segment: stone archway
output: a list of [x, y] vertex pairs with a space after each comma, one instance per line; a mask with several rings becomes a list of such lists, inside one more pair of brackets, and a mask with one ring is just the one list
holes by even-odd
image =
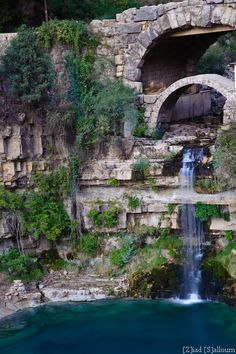
[[[223, 0], [216, 4], [214, 0], [202, 1], [192, 1], [176, 3], [171, 3], [163, 5], [143, 7], [136, 11], [136, 15], [132, 19], [132, 28], [132, 32], [136, 31], [135, 38], [135, 42], [128, 44], [124, 51], [123, 58], [123, 75], [124, 83], [135, 89], [139, 94], [143, 93], [143, 83], [141, 79], [143, 66], [148, 55], [153, 49], [158, 40], [166, 36], [176, 36], [180, 35], [185, 36], [189, 35], [194, 36], [201, 35], [202, 39], [200, 43], [204, 41], [204, 37], [210, 34], [215, 36], [204, 45], [197, 55], [201, 56], [208, 47], [217, 40], [217, 35], [219, 36], [230, 31], [235, 30], [236, 24], [236, 12], [235, 3], [223, 3]], [[182, 77], [190, 76], [188, 72], [182, 74]], [[180, 77], [173, 79], [172, 83]]]
[[181, 79], [177, 81], [171, 85], [164, 91], [160, 95], [156, 97], [156, 101], [152, 107], [152, 111], [149, 122], [149, 128], [155, 128], [158, 122], [170, 122], [171, 118], [171, 114], [176, 103], [179, 98], [184, 91], [188, 88], [193, 85], [204, 85], [213, 88], [223, 95], [226, 99], [226, 103], [224, 107], [224, 123], [227, 123], [230, 119], [235, 119], [234, 114], [232, 111], [230, 102], [235, 102], [236, 98], [236, 92], [234, 88], [234, 82], [222, 76], [215, 74], [206, 74], [202, 75], [198, 75]]

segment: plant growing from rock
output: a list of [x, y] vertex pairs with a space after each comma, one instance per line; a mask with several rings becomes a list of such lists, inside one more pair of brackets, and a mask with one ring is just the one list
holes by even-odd
[[159, 192], [159, 188], [156, 186], [156, 182], [154, 178], [149, 176], [147, 179], [147, 183], [149, 187], [150, 187], [153, 192]]
[[117, 206], [113, 203], [110, 203], [109, 207], [105, 210], [101, 211], [101, 206], [97, 209], [92, 209], [88, 212], [87, 216], [92, 224], [92, 225], [96, 227], [100, 227], [111, 228], [117, 225], [118, 221], [118, 217], [121, 211], [121, 208]]
[[148, 129], [148, 125], [144, 118], [144, 114], [145, 110], [143, 107], [140, 107], [138, 113], [137, 122], [135, 128], [134, 128], [132, 133], [134, 137], [140, 137], [138, 138], [145, 137]]
[[21, 255], [16, 248], [13, 247], [0, 256], [0, 271], [6, 272], [10, 278], [10, 279], [14, 279], [19, 278], [29, 282], [34, 281], [38, 281], [42, 279], [43, 275], [42, 269], [36, 261], [36, 258], [29, 255]]
[[236, 123], [231, 123], [227, 130], [222, 130], [218, 136], [216, 142], [216, 148], [214, 154], [214, 159], [213, 161], [218, 184], [221, 189], [222, 190], [234, 188], [236, 185], [236, 153], [235, 155], [236, 147], [235, 135], [236, 133]]
[[54, 70], [49, 57], [38, 44], [37, 35], [32, 29], [28, 29], [24, 26], [22, 26], [19, 31], [17, 36], [12, 40], [10, 45], [6, 50], [0, 61], [0, 73], [2, 77], [7, 83], [7, 95], [13, 99], [25, 104], [37, 104], [49, 98], [49, 93], [53, 86], [55, 75]]
[[224, 238], [229, 241], [232, 241], [234, 236], [233, 231], [231, 230], [228, 230], [224, 231]]
[[95, 257], [98, 253], [100, 249], [100, 242], [99, 235], [97, 234], [83, 234], [80, 238], [79, 244], [80, 250], [88, 256], [93, 257]]
[[172, 215], [177, 205], [175, 204], [168, 204], [167, 206], [168, 212], [171, 216]]
[[131, 167], [133, 178], [139, 180], [141, 179], [142, 180], [149, 175], [149, 163], [147, 159], [145, 158], [142, 158], [138, 159], [132, 163]]
[[122, 239], [120, 248], [115, 248], [111, 251], [109, 256], [111, 264], [120, 268], [121, 268], [125, 265], [130, 262], [131, 259], [135, 254], [137, 250], [137, 244], [135, 238], [129, 235], [125, 235]]
[[107, 185], [115, 187], [119, 187], [120, 186], [120, 182], [115, 178], [114, 177], [110, 177], [107, 182]]
[[127, 196], [128, 202], [128, 207], [132, 210], [133, 210], [137, 209], [140, 204], [140, 199], [136, 196], [129, 195]]
[[202, 221], [206, 221], [213, 217], [222, 217], [224, 220], [229, 221], [229, 213], [227, 212], [222, 212], [221, 207], [218, 205], [204, 204], [200, 202], [196, 203], [195, 212], [196, 217], [200, 219]]
[[[217, 181], [213, 179], [206, 178], [204, 179], [200, 179], [196, 181], [196, 187], [199, 187], [201, 191], [205, 192], [206, 193], [215, 193], [217, 191], [218, 187], [218, 183]], [[198, 190], [197, 191], [198, 193]]]

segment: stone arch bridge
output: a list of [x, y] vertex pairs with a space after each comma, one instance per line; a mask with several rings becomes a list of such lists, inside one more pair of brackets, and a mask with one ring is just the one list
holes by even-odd
[[150, 128], [155, 128], [157, 124], [157, 118], [159, 122], [170, 122], [172, 117], [172, 113], [177, 102], [182, 93], [193, 85], [202, 85], [207, 86], [216, 90], [223, 95], [228, 103], [225, 104], [224, 111], [225, 109], [224, 120], [225, 122], [230, 121], [231, 115], [228, 109], [230, 101], [236, 99], [236, 96], [234, 92], [234, 82], [227, 78], [220, 75], [214, 74], [203, 74], [201, 75], [197, 75], [184, 78], [177, 81], [172, 84], [166, 89], [156, 97], [156, 100], [152, 106], [152, 112], [150, 118]]
[[[236, 116], [235, 102], [236, 98], [233, 83], [219, 76], [198, 76], [194, 77], [197, 73], [197, 63], [206, 50], [222, 35], [235, 30], [236, 26], [236, 0], [185, 0], [181, 2], [172, 2], [155, 6], [146, 6], [139, 9], [133, 8], [116, 15], [116, 20], [95, 20], [90, 23], [93, 31], [101, 35], [102, 43], [97, 52], [115, 61], [115, 65], [113, 75], [118, 78], [122, 78], [124, 83], [136, 90], [139, 95], [140, 101], [145, 107], [145, 117], [151, 128], [155, 125], [158, 119], [163, 119], [164, 110], [172, 106], [169, 102], [182, 93], [182, 87], [189, 87], [193, 84], [207, 85], [219, 91], [226, 99], [224, 110], [224, 120], [225, 124]], [[171, 90], [177, 90], [176, 94]], [[166, 96], [167, 102], [163, 101]]]

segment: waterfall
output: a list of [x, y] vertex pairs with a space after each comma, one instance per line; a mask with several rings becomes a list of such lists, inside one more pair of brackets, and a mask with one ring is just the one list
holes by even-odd
[[[196, 301], [200, 299], [199, 292], [199, 287], [201, 279], [200, 263], [202, 256], [204, 241], [203, 223], [195, 217], [195, 206], [191, 202], [191, 198], [189, 198], [189, 204], [182, 205], [181, 210], [181, 226], [183, 234], [183, 284], [181, 294], [181, 298], [184, 299]], [[187, 148], [183, 154], [182, 165], [180, 171], [181, 185], [183, 192], [190, 195], [194, 188], [195, 174], [196, 168], [203, 158], [203, 148]]]

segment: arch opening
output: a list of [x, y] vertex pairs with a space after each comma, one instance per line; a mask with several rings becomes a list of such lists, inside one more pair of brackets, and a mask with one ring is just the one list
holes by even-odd
[[[193, 85], [189, 84], [179, 88], [168, 96], [160, 108], [156, 123], [165, 123], [167, 126], [177, 124], [204, 124], [208, 126], [217, 127], [218, 125], [223, 123], [223, 109], [226, 101], [226, 97], [222, 93], [211, 86], [205, 85]], [[196, 92], [190, 93], [192, 86]]]
[[143, 63], [141, 69], [141, 81], [143, 85], [143, 90], [144, 94], [158, 94], [163, 91], [174, 82], [182, 78], [195, 75], [197, 74], [197, 66], [200, 59], [209, 47], [216, 42], [218, 38], [225, 34], [229, 33], [235, 30], [235, 28], [229, 26], [217, 25], [209, 28], [198, 28], [193, 27], [186, 29], [180, 29], [170, 32], [159, 37], [153, 42], [143, 59]]

